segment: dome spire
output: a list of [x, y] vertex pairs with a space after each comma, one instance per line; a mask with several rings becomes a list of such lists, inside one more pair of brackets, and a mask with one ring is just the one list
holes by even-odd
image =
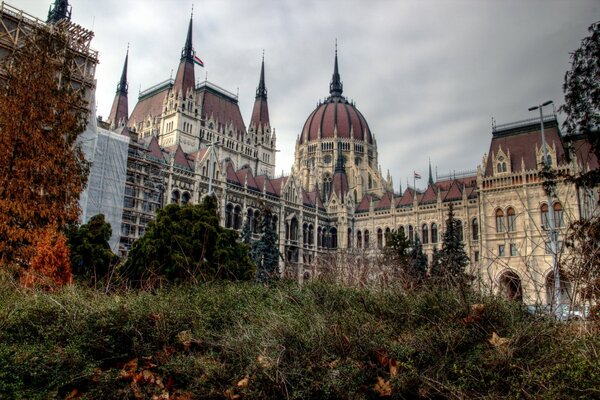
[[195, 86], [194, 61], [194, 53], [192, 41], [193, 8], [192, 10], [187, 31], [186, 41], [181, 53], [180, 63], [175, 77], [174, 88], [175, 91], [180, 91], [185, 97], [189, 89], [193, 89]]
[[193, 7], [192, 9], [187, 34], [186, 41], [183, 49], [182, 50], [181, 57], [181, 61], [187, 60], [193, 62], [193, 58], [192, 35], [192, 29], [193, 11]]
[[337, 41], [336, 37], [335, 44], [335, 53], [334, 70], [331, 83], [330, 84], [330, 93], [331, 97], [341, 97], [343, 90], [343, 85], [341, 81], [339, 72], [338, 67], [338, 60]]
[[128, 42], [126, 55], [124, 63], [121, 77], [120, 81], [117, 86], [117, 94], [122, 94], [127, 95], [128, 91], [127, 75], [128, 61], [129, 44]]

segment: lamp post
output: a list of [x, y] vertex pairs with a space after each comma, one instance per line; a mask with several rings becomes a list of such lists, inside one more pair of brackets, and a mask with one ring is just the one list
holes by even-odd
[[[557, 252], [557, 234], [554, 216], [554, 209], [552, 205], [552, 198], [553, 194], [552, 187], [550, 186], [547, 193], [548, 215], [548, 219], [547, 217], [549, 231], [552, 260], [552, 268], [554, 276], [554, 299], [553, 310], [557, 319], [561, 319], [561, 299], [560, 276], [560, 272], [558, 267]], [[554, 102], [550, 100], [536, 106], [531, 107], [527, 110], [532, 111], [539, 109], [542, 145], [543, 149], [543, 165], [549, 169], [551, 166], [549, 162], [547, 144], [545, 138], [543, 112], [543, 107], [548, 106]]]

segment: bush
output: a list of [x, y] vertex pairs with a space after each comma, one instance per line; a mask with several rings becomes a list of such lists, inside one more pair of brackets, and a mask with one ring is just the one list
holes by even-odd
[[88, 288], [70, 286], [56, 293], [33, 296], [15, 292], [10, 285], [0, 289], [0, 398], [64, 398], [69, 395], [84, 398], [150, 398], [154, 395], [172, 398], [309, 398], [376, 398], [388, 392], [396, 398], [588, 398], [596, 396], [600, 375], [598, 355], [599, 336], [581, 334], [581, 325], [566, 325], [530, 316], [514, 303], [468, 293], [466, 299], [454, 289], [437, 288], [408, 293], [395, 290], [363, 290], [315, 282], [300, 286], [282, 281], [269, 286], [251, 282], [215, 282], [192, 287], [176, 287], [151, 293], [139, 291], [105, 295]]

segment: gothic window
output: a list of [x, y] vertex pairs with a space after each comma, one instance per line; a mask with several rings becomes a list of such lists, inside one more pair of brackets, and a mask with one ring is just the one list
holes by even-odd
[[332, 228], [330, 232], [331, 236], [330, 241], [330, 248], [335, 249], [338, 247], [337, 244], [337, 229], [333, 228]]
[[382, 249], [383, 245], [383, 232], [381, 228], [378, 228], [377, 233], [377, 247], [378, 249]]
[[241, 227], [242, 222], [241, 219], [241, 208], [238, 204], [234, 209], [233, 228], [237, 230], [242, 228]]
[[368, 178], [368, 189], [371, 189], [373, 184], [371, 175], [369, 173]]
[[254, 214], [253, 210], [249, 208], [247, 211], [247, 216], [246, 216], [249, 229], [250, 233], [253, 233], [254, 231], [255, 222], [254, 218]]
[[178, 204], [179, 204], [180, 200], [180, 193], [178, 190], [174, 190], [172, 193], [171, 199], [171, 203]]
[[408, 230], [408, 238], [410, 242], [414, 241], [414, 229], [412, 225], [409, 225]]
[[232, 204], [227, 204], [226, 208], [225, 209], [225, 227], [227, 228], [231, 228], [233, 225], [233, 208]]
[[290, 240], [295, 241], [299, 240], [298, 239], [298, 222], [296, 218], [295, 217], [291, 219], [290, 226]]
[[183, 206], [189, 203], [191, 196], [188, 192], [184, 192], [182, 196], [181, 202]]
[[437, 243], [438, 241], [438, 227], [436, 223], [432, 223], [431, 226], [431, 243]]
[[361, 231], [357, 231], [357, 248], [362, 248], [362, 235]]
[[457, 236], [461, 241], [465, 239], [464, 238], [463, 224], [461, 220], [457, 220], [457, 225], [456, 223], [457, 231]]
[[479, 232], [478, 221], [475, 217], [475, 219], [473, 219], [471, 224], [472, 234], [472, 239], [475, 240], [479, 240]]
[[370, 231], [366, 230], [364, 232], [364, 246], [365, 248], [369, 248], [369, 232]]
[[423, 224], [422, 227], [422, 233], [421, 231], [422, 237], [422, 243], [424, 244], [428, 244], [429, 236], [428, 230], [428, 226], [427, 224]]
[[323, 238], [322, 229], [320, 226], [317, 231], [317, 247], [320, 248], [322, 247], [323, 243]]
[[314, 228], [312, 224], [310, 224], [308, 228], [308, 244], [312, 246], [314, 243]]
[[404, 234], [405, 234], [405, 230], [404, 226], [400, 226], [398, 229], [398, 231], [403, 233]]
[[561, 203], [557, 202], [553, 205], [554, 215], [554, 219], [555, 227], [558, 228], [562, 228], [564, 225], [564, 214], [563, 209]]
[[496, 231], [497, 233], [501, 233], [505, 231], [504, 218], [504, 213], [501, 209], [497, 209], [495, 213], [496, 225]]
[[510, 206], [507, 210], [507, 231], [512, 232], [516, 231], [516, 219], [515, 210], [511, 207]]
[[256, 234], [259, 233], [260, 227], [260, 213], [259, 211], [255, 211], [253, 217], [251, 231]]
[[545, 229], [549, 229], [549, 221], [548, 223], [549, 213], [548, 206], [546, 203], [542, 204], [540, 208], [541, 216], [541, 220], [542, 228]]
[[352, 229], [350, 228], [348, 228], [347, 241], [347, 246], [348, 248], [352, 248]]

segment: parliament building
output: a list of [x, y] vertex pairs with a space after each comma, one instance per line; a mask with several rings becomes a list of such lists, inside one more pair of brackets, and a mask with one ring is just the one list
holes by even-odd
[[[376, 255], [385, 247], [386, 232], [401, 229], [410, 240], [418, 236], [430, 262], [435, 248], [440, 248], [449, 206], [453, 206], [470, 264], [469, 268], [480, 288], [531, 304], [545, 304], [552, 302], [553, 272], [548, 220], [550, 213], [555, 221], [559, 254], [569, 221], [598, 214], [598, 189], [574, 186], [560, 179], [549, 203], [540, 174], [544, 162], [548, 161], [554, 170], [574, 173], [599, 168], [584, 137], [561, 133], [556, 115], [492, 126], [489, 149], [481, 149], [482, 161], [471, 173], [444, 177], [433, 177], [430, 170], [426, 190], [409, 187], [396, 193], [390, 174], [382, 175], [375, 133], [371, 131], [367, 118], [344, 94], [336, 51], [327, 95], [306, 118], [299, 116], [293, 167], [288, 175], [275, 176], [277, 137], [270, 120], [264, 58], [257, 70], [258, 83], [252, 112], [246, 125], [240, 109], [238, 96], [207, 80], [197, 83], [194, 69], [193, 22], [190, 18], [175, 76], [140, 92], [131, 112], [128, 105], [127, 54], [109, 117], [102, 121], [89, 120], [95, 132], [126, 143], [122, 153], [121, 181], [115, 179], [113, 195], [119, 203], [117, 217], [111, 218], [116, 251], [126, 255], [134, 240], [141, 236], [159, 208], [174, 203], [180, 204], [197, 203], [208, 193], [214, 193], [218, 199], [222, 226], [239, 231], [248, 222], [255, 238], [260, 234], [257, 223], [263, 210], [268, 209], [274, 216], [282, 256], [281, 273], [302, 280], [319, 273], [319, 260], [340, 253]], [[562, 285], [567, 300], [570, 288], [567, 280]], [[546, 149], [543, 144], [541, 129], [543, 123]], [[328, 78], [322, 76], [324, 92]]]

